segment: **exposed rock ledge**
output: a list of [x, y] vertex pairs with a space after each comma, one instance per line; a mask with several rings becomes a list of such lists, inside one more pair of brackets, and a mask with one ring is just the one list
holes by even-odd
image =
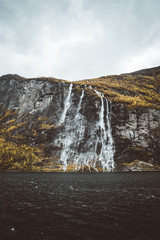
[[[129, 90], [117, 88], [113, 87], [112, 79], [118, 81], [118, 76], [103, 77], [98, 80], [87, 80], [83, 83], [76, 82], [72, 83], [60, 80], [43, 78], [37, 79], [28, 79], [22, 78], [16, 75], [8, 75], [0, 78], [0, 144], [1, 148], [0, 161], [0, 170], [65, 171], [75, 171], [75, 169], [90, 171], [89, 169], [101, 171], [146, 171], [159, 170], [160, 162], [160, 111], [158, 105], [159, 102], [160, 78], [157, 68], [155, 75], [151, 76], [138, 73], [131, 75], [124, 75], [120, 76], [120, 80], [129, 81], [130, 78], [138, 81], [136, 86], [139, 86], [141, 76], [143, 81], [142, 88], [151, 89], [155, 91], [152, 101], [144, 106], [140, 105], [141, 101], [137, 100], [137, 106], [132, 105], [131, 98], [128, 106], [125, 97], [123, 102], [121, 96], [132, 96], [135, 86]], [[143, 99], [143, 93], [134, 93], [139, 94], [137, 99]], [[117, 91], [119, 95], [119, 102], [117, 99]], [[144, 101], [149, 101], [145, 95]], [[149, 79], [154, 80], [149, 83]]]

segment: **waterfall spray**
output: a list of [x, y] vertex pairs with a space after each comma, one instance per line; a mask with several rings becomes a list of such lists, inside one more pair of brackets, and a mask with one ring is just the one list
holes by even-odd
[[[72, 119], [68, 121], [65, 125], [65, 129], [66, 133], [63, 139], [62, 138], [63, 146], [61, 153], [60, 160], [61, 162], [62, 160], [64, 172], [65, 170], [66, 172], [68, 161], [72, 159], [73, 159], [75, 167], [77, 165], [79, 153], [78, 152], [79, 143], [82, 139], [83, 140], [84, 131], [84, 127], [82, 121], [82, 119], [80, 111], [82, 102], [84, 95], [84, 90], [82, 90], [82, 94], [81, 94], [79, 102], [75, 116], [73, 120]], [[69, 98], [68, 101], [69, 102], [70, 102]], [[78, 142], [77, 140], [78, 138]]]
[[[83, 88], [77, 108], [75, 112], [75, 115], [71, 114], [66, 118], [67, 111], [71, 106], [71, 102], [72, 83], [69, 88], [68, 95], [64, 103], [64, 108], [63, 112], [61, 116], [60, 123], [64, 123], [64, 131], [59, 135], [59, 140], [63, 145], [60, 157], [60, 161], [62, 162], [64, 171], [67, 171], [67, 164], [72, 164], [76, 170], [84, 166], [88, 166], [88, 170], [92, 167], [96, 168], [99, 161], [101, 167], [103, 171], [112, 171], [114, 168], [114, 144], [112, 136], [111, 119], [111, 112], [110, 114], [111, 106], [111, 102], [106, 99], [102, 93], [95, 90], [94, 91], [100, 98], [100, 105], [99, 118], [92, 126], [88, 125], [87, 119], [81, 112], [83, 101], [84, 95], [85, 93]], [[86, 128], [88, 133], [89, 138], [86, 138], [85, 134]]]
[[[104, 170], [112, 171], [114, 167], [114, 150], [112, 133], [111, 122], [111, 117], [109, 106], [109, 101], [106, 99], [105, 99], [103, 94], [95, 90], [95, 91], [97, 94], [101, 99], [101, 107], [99, 115], [99, 121], [98, 125], [100, 129], [100, 136], [98, 136], [98, 138], [96, 142], [96, 149], [99, 142], [100, 146], [101, 144], [101, 148], [100, 153], [98, 158], [101, 163], [104, 172]], [[106, 128], [105, 124], [105, 120], [104, 111], [105, 113], [104, 104], [104, 100], [106, 100], [106, 112], [107, 128]], [[110, 104], [111, 106], [111, 101]]]
[[65, 120], [66, 115], [68, 108], [69, 110], [70, 104], [70, 99], [73, 85], [72, 82], [69, 87], [69, 90], [68, 95], [64, 103], [64, 109], [60, 119], [59, 124], [62, 124]]

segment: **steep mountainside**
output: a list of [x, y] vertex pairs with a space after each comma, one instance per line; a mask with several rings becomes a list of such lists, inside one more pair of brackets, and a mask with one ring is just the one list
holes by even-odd
[[29, 170], [52, 171], [84, 171], [82, 170], [99, 171], [144, 170], [155, 170], [160, 169], [160, 78], [160, 67], [157, 68], [147, 69], [128, 74], [115, 75], [73, 82], [64, 81], [53, 78], [39, 78], [29, 79], [23, 78], [17, 75], [4, 75], [0, 79], [0, 170]]

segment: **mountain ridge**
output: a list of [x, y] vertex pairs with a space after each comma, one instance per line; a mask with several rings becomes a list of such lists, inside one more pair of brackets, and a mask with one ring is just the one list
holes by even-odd
[[[25, 78], [20, 76], [16, 74], [9, 74], [1, 76], [0, 80], [9, 80], [13, 78], [19, 81], [25, 81], [32, 80], [52, 82], [61, 82], [72, 83], [78, 86], [85, 86], [92, 87], [101, 92], [108, 98], [112, 101], [122, 103], [131, 108], [142, 107], [148, 107], [153, 108], [160, 109], [160, 66], [157, 67], [144, 69], [129, 73], [122, 74], [118, 75], [111, 75], [90, 79], [86, 79], [78, 81], [71, 81], [59, 79], [52, 77]], [[88, 91], [90, 90], [88, 87]]]
[[41, 77], [39, 78], [24, 78], [17, 75], [8, 74], [0, 77], [0, 170], [43, 171], [82, 171], [87, 169], [90, 171], [137, 171], [156, 170], [160, 169], [160, 77], [159, 68], [147, 70], [146, 74], [150, 74], [154, 72], [154, 76], [144, 75], [144, 69], [137, 74], [126, 74], [110, 76], [105, 76], [95, 79], [72, 82], [50, 78]]
[[[110, 74], [105, 76], [113, 76], [126, 75], [130, 74], [131, 75], [137, 75], [139, 74], [148, 76], [152, 75], [156, 75], [160, 74], [160, 66], [155, 66], [157, 67], [146, 68], [138, 70], [131, 72], [123, 73], [116, 75], [118, 74]], [[44, 78], [42, 77], [33, 77], [35, 78], [28, 77], [30, 78], [23, 77], [17, 74], [13, 74], [9, 73], [11, 74], [5, 74], [1, 76], [0, 77], [1, 78], [5, 78], [3, 77], [8, 78], [15, 77], [25, 79], [35, 79]], [[43, 77], [46, 78], [51, 78], [64, 81], [74, 82], [84, 80], [84, 79], [73, 81], [61, 79], [56, 78], [52, 77]], [[89, 79], [87, 80], [89, 80], [93, 79], [91, 78]], [[98, 77], [98, 78], [102, 78], [100, 77], [102, 76]]]

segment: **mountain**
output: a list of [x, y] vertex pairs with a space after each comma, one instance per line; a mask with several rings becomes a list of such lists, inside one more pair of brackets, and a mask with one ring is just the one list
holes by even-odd
[[156, 67], [125, 74], [105, 76], [93, 79], [89, 79], [73, 82], [61, 80], [54, 78], [24, 78], [17, 75], [8, 74], [0, 77], [0, 170], [50, 171], [135, 171], [160, 170], [160, 67]]

